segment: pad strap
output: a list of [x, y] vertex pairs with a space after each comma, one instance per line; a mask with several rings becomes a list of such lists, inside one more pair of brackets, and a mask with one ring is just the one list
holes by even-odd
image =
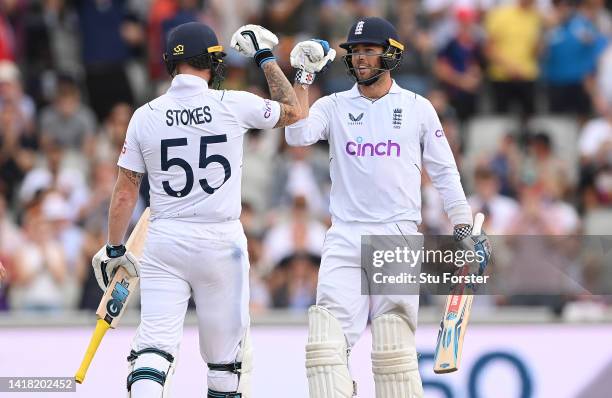
[[128, 391], [131, 391], [131, 385], [137, 381], [145, 379], [154, 381], [158, 383], [162, 386], [164, 386], [166, 379], [166, 373], [156, 369], [152, 368], [140, 368], [135, 370], [128, 375], [127, 382], [127, 387]]
[[226, 371], [235, 374], [239, 375], [242, 367], [242, 362], [233, 362], [235, 363], [223, 364], [215, 364], [209, 363], [208, 366], [209, 370], [218, 371]]
[[209, 389], [208, 388], [208, 393], [207, 398], [241, 398], [243, 394], [236, 392], [221, 392]]
[[139, 351], [130, 350], [130, 355], [126, 359], [130, 362], [134, 360], [140, 356], [141, 354], [148, 353], [153, 353], [161, 356], [167, 360], [169, 362], [174, 362], [174, 356], [164, 351], [154, 348], [146, 348]]

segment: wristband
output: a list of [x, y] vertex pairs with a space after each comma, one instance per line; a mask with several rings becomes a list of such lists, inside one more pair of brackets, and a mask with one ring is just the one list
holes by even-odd
[[295, 82], [302, 84], [310, 85], [314, 82], [316, 75], [315, 73], [306, 72], [306, 71], [302, 69], [298, 69], [296, 72], [295, 78]]
[[261, 68], [266, 62], [277, 60], [270, 49], [260, 49], [255, 53], [254, 58], [256, 65]]
[[466, 238], [471, 236], [472, 232], [472, 226], [467, 224], [461, 224], [463, 225], [458, 225], [454, 227], [454, 233], [453, 233], [455, 241], [461, 241]]
[[117, 258], [122, 256], [125, 255], [126, 251], [127, 251], [125, 245], [119, 245], [115, 246], [106, 244], [106, 253], [109, 258]]

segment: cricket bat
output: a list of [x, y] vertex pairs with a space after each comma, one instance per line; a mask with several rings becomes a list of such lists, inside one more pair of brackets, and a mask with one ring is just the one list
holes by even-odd
[[[445, 309], [445, 313], [441, 321], [436, 346], [434, 357], [434, 372], [440, 374], [453, 372], [459, 369], [463, 343], [468, 324], [474, 295], [470, 294], [464, 294], [466, 287], [464, 283], [456, 287], [447, 298]], [[475, 217], [472, 235], [478, 235], [481, 233], [484, 217], [483, 213], [478, 213]], [[469, 266], [464, 266], [461, 270], [460, 275], [466, 275], [469, 271]]]
[[[84, 381], [85, 376], [93, 358], [102, 339], [109, 328], [115, 328], [123, 315], [130, 299], [138, 284], [139, 277], [130, 277], [123, 267], [119, 267], [105, 292], [97, 309], [96, 314], [98, 318], [97, 323], [86, 352], [79, 368], [75, 375], [75, 381], [80, 384]], [[147, 233], [150, 213], [150, 209], [146, 208], [127, 241], [126, 248], [137, 258], [141, 257]]]

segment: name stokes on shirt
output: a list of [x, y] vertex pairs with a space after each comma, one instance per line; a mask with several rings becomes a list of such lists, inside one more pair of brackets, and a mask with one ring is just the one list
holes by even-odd
[[166, 112], [166, 123], [168, 126], [181, 125], [197, 125], [212, 122], [212, 117], [209, 106], [200, 107], [191, 109], [168, 109]]

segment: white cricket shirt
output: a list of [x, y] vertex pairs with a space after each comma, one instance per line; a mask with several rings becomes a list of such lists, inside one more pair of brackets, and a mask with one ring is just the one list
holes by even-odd
[[165, 94], [139, 108], [134, 114], [129, 124], [124, 146], [118, 161], [119, 166], [140, 173], [148, 172], [152, 218], [177, 218], [203, 222], [220, 222], [238, 219], [241, 211], [241, 184], [243, 145], [243, 136], [249, 128], [266, 129], [273, 128], [279, 119], [280, 107], [278, 102], [267, 100], [247, 92], [209, 89], [205, 80], [193, 75], [179, 74], [173, 80], [170, 88]]
[[[467, 203], [453, 156], [436, 112], [428, 100], [412, 92], [401, 88], [394, 82], [388, 94], [375, 101], [366, 98], [361, 95], [356, 85], [350, 90], [323, 97], [316, 101], [310, 109], [309, 117], [285, 128], [285, 136], [288, 143], [294, 146], [310, 145], [320, 140], [328, 140], [330, 147], [330, 174], [332, 182], [330, 202], [330, 210], [333, 219], [349, 222], [381, 222], [410, 221], [421, 222], [421, 170], [423, 165], [443, 199], [445, 211], [461, 206], [467, 207]], [[458, 223], [472, 224], [471, 215], [465, 215], [456, 219]]]

